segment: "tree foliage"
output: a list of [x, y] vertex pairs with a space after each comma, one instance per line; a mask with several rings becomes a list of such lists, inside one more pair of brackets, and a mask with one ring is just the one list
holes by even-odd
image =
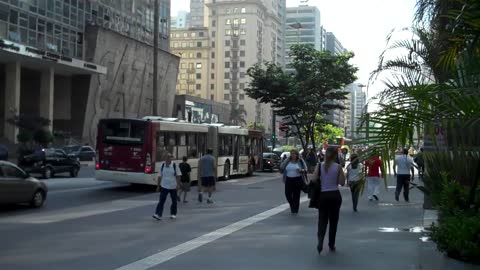
[[315, 141], [314, 137], [317, 124], [317, 115], [325, 115], [335, 109], [345, 109], [338, 101], [345, 99], [347, 94], [342, 88], [356, 80], [355, 74], [358, 69], [348, 62], [354, 55], [350, 52], [340, 55], [333, 55], [327, 51], [317, 51], [310, 45], [293, 45], [290, 52], [291, 65], [296, 71], [292, 74], [286, 73], [282, 68], [272, 63], [258, 64], [248, 69], [247, 73], [252, 78], [249, 86], [245, 91], [248, 96], [261, 102], [270, 104], [277, 115], [286, 117], [293, 133], [297, 135], [302, 142], [304, 148], [311, 142], [315, 148]]

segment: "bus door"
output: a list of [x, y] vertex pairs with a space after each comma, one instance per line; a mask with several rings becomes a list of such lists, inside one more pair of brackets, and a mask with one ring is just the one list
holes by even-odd
[[240, 152], [239, 145], [239, 137], [238, 135], [234, 135], [233, 138], [233, 169], [234, 171], [238, 171], [239, 169], [239, 156]]

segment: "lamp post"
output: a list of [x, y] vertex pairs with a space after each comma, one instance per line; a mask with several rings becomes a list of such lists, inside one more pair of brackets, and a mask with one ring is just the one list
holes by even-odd
[[157, 101], [157, 95], [158, 73], [158, 47], [159, 17], [159, 5], [158, 0], [154, 0], [154, 30], [153, 51], [154, 49], [153, 56], [153, 80], [152, 107], [152, 111], [154, 116], [158, 116]]

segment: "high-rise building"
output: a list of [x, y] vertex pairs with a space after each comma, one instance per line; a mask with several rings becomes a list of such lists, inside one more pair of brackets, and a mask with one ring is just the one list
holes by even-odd
[[330, 51], [333, 55], [338, 55], [342, 54], [346, 51], [344, 47], [343, 47], [341, 43], [332, 32], [326, 32], [326, 50]]
[[190, 21], [188, 27], [203, 27], [208, 25], [208, 12], [205, 6], [206, 1], [204, 0], [190, 0]]
[[286, 61], [287, 71], [293, 72], [293, 69], [288, 67], [290, 60], [288, 56], [290, 46], [298, 44], [311, 44], [317, 50], [322, 50], [321, 28], [320, 12], [317, 7], [311, 6], [301, 6], [297, 7], [287, 7], [286, 30]]
[[326, 27], [321, 26], [320, 31], [321, 45], [321, 49], [319, 50], [323, 51], [327, 50], [327, 32], [325, 28]]
[[172, 29], [171, 36], [171, 47], [172, 53], [178, 55], [180, 58], [180, 65], [177, 82], [176, 89], [177, 94], [183, 95], [181, 94], [200, 97], [206, 99], [211, 99], [210, 81], [215, 79], [215, 73], [210, 74], [210, 44], [211, 46], [208, 28], [202, 27], [197, 27], [199, 28], [179, 29]]
[[264, 123], [268, 134], [272, 129], [271, 119], [272, 115], [271, 107], [267, 104], [262, 104], [246, 96], [244, 90], [248, 85], [249, 79], [247, 74], [247, 69], [257, 63], [262, 63], [266, 60], [284, 66], [284, 45], [282, 41], [284, 27], [283, 20], [280, 16], [284, 14], [285, 0], [264, 1], [241, 1], [227, 0], [207, 3], [209, 18], [208, 28], [210, 29], [211, 45], [211, 57], [210, 76], [215, 78], [210, 85], [210, 89], [215, 100], [231, 104], [232, 110], [232, 122], [240, 125], [242, 116], [247, 123]]
[[[152, 114], [153, 94], [152, 84], [154, 11], [153, 0], [134, 0], [122, 1], [100, 0], [64, 1], [32, 1], [2, 0], [0, 4], [0, 137], [4, 136], [10, 141], [15, 141], [19, 129], [9, 124], [6, 120], [19, 115], [38, 116], [51, 120], [50, 129], [57, 133], [62, 133], [85, 142], [94, 143], [96, 135], [96, 124], [100, 118], [111, 117], [130, 117], [135, 118]], [[158, 61], [159, 65], [157, 99], [159, 114], [170, 117], [172, 111], [179, 58], [169, 53], [170, 25], [170, 0], [159, 0], [159, 44]]]
[[353, 114], [352, 119], [352, 128], [355, 132], [355, 136], [356, 136], [356, 132], [359, 128], [361, 119], [364, 113], [366, 113], [367, 96], [365, 92], [363, 89], [364, 85], [360, 84], [353, 84], [353, 85], [352, 110]]
[[177, 16], [171, 18], [171, 28], [182, 29], [189, 27], [190, 23], [190, 13], [189, 13], [185, 11], [179, 11], [177, 14]]

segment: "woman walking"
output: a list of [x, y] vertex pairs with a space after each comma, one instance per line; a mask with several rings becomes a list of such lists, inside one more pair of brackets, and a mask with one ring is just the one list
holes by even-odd
[[185, 155], [182, 159], [183, 162], [179, 164], [180, 172], [181, 170], [180, 186], [178, 200], [180, 203], [182, 192], [183, 194], [183, 203], [187, 203], [187, 194], [190, 190], [190, 184], [191, 178], [190, 180], [191, 167], [187, 161], [188, 161], [187, 157]]
[[307, 168], [305, 161], [301, 159], [298, 151], [293, 149], [290, 153], [290, 157], [286, 159], [281, 163], [280, 170], [283, 174], [283, 180], [285, 184], [285, 195], [288, 202], [290, 206], [291, 212], [294, 215], [298, 214], [300, 203], [300, 195], [302, 188], [305, 185], [302, 174], [306, 174]]
[[353, 210], [357, 213], [357, 209], [358, 201], [362, 184], [362, 181], [364, 177], [363, 169], [363, 165], [359, 162], [359, 159], [357, 154], [352, 154], [350, 158], [350, 163], [347, 167], [347, 177], [348, 185], [350, 188], [352, 196]]
[[317, 166], [314, 173], [316, 177], [311, 181], [318, 181], [321, 191], [315, 203], [318, 209], [319, 214], [318, 225], [318, 241], [317, 250], [320, 254], [323, 249], [323, 245], [328, 223], [329, 225], [329, 241], [328, 245], [331, 251], [335, 251], [336, 249], [335, 242], [340, 209], [342, 202], [342, 198], [338, 186], [345, 184], [345, 176], [342, 167], [335, 162], [337, 158], [338, 152], [335, 147], [330, 147], [326, 149], [325, 157], [325, 161]]
[[367, 188], [368, 198], [371, 202], [374, 198], [376, 201], [380, 200], [378, 196], [380, 192], [380, 184], [384, 173], [382, 165], [382, 161], [380, 160], [379, 156], [373, 156], [373, 157], [366, 161], [367, 175]]

